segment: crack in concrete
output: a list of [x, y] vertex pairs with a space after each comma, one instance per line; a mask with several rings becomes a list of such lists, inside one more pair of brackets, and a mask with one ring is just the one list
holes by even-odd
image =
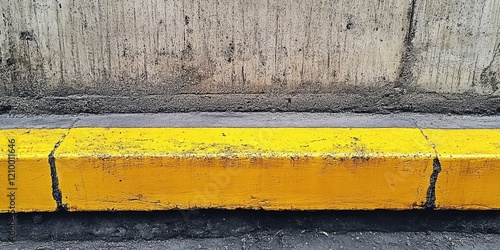
[[54, 155], [56, 150], [60, 146], [71, 130], [79, 120], [81, 118], [76, 118], [70, 126], [67, 133], [62, 136], [60, 140], [56, 143], [54, 147], [48, 156], [48, 163], [49, 163], [52, 182], [52, 195], [57, 205], [57, 211], [67, 211], [67, 205], [62, 203], [62, 193], [59, 187], [59, 179], [57, 173], [56, 163], [56, 159]]
[[57, 210], [59, 211], [64, 210], [62, 211], [66, 210], [66, 206], [62, 204], [62, 193], [60, 189], [59, 188], [59, 181], [57, 173], [57, 171], [55, 163], [56, 159], [55, 160], [54, 154], [56, 150], [60, 145], [67, 135], [66, 133], [61, 139], [61, 140], [56, 143], [53, 149], [49, 155], [48, 156], [48, 162], [50, 166], [51, 177], [52, 181], [52, 195], [57, 205]]
[[430, 178], [429, 186], [427, 190], [426, 197], [426, 201], [424, 205], [426, 209], [430, 210], [434, 210], [436, 207], [436, 195], [435, 191], [439, 173], [441, 172], [442, 168], [441, 169], [441, 164], [439, 159], [439, 155], [437, 151], [436, 146], [428, 137], [424, 132], [422, 128], [418, 127], [418, 123], [414, 122], [416, 126], [427, 141], [430, 144], [433, 149], [435, 154], [435, 158], [433, 160], [433, 169]]
[[427, 190], [426, 200], [425, 204], [425, 208], [428, 209], [432, 210], [436, 208], [436, 207], [435, 203], [436, 199], [435, 189], [438, 176], [441, 170], [441, 165], [439, 160], [437, 156], [436, 156], [433, 161], [433, 169], [432, 173], [430, 177], [430, 184]]

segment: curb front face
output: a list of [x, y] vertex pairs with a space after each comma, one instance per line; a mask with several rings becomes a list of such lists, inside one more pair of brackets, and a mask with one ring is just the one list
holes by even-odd
[[197, 208], [220, 208], [231, 209], [242, 208], [276, 210], [359, 209], [410, 209], [423, 207], [426, 200], [426, 193], [432, 168], [433, 151], [418, 129], [398, 129], [398, 134], [392, 129], [273, 128], [188, 128], [122, 129], [80, 128], [72, 130], [55, 154], [60, 186], [63, 195], [62, 202], [71, 211], [134, 210], [188, 209]]
[[500, 187], [497, 182], [500, 171], [500, 129], [348, 128], [73, 128], [69, 129], [0, 129], [0, 138], [5, 143], [0, 149], [1, 163], [5, 170], [0, 185], [5, 197], [0, 200], [0, 212], [37, 212], [65, 209], [72, 211], [140, 211], [201, 208], [287, 210], [313, 210], [434, 209], [500, 209]]
[[50, 166], [48, 160], [48, 156], [52, 151], [57, 142], [61, 140], [67, 132], [67, 129], [16, 129], [12, 130], [0, 130], [0, 140], [2, 144], [0, 148], [0, 154], [3, 172], [0, 184], [0, 188], [4, 194], [0, 202], [0, 212], [30, 212], [34, 211], [41, 212], [45, 212], [56, 211], [56, 203], [52, 195], [52, 182]]

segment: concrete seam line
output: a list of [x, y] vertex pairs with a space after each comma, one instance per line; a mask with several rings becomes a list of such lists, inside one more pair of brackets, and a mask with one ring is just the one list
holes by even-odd
[[[50, 168], [52, 183], [52, 195], [54, 199], [56, 202], [58, 211], [65, 210], [66, 210], [66, 206], [62, 203], [62, 193], [60, 189], [59, 188], [59, 179], [57, 174], [56, 161], [54, 154], [57, 149], [64, 140], [67, 135], [68, 134], [64, 134], [60, 141], [58, 141], [55, 145], [53, 149], [48, 156], [48, 161]], [[69, 134], [69, 129], [68, 132]]]
[[418, 128], [423, 136], [435, 152], [435, 157], [432, 164], [432, 173], [430, 177], [429, 186], [427, 190], [427, 194], [426, 199], [425, 208], [428, 209], [432, 210], [436, 208], [435, 202], [436, 200], [436, 194], [435, 190], [437, 181], [438, 180], [438, 176], [441, 171], [441, 164], [439, 160], [439, 156], [435, 143], [430, 140], [429, 138], [419, 126]]
[[81, 118], [76, 118], [72, 123], [67, 131], [67, 133], [63, 134], [61, 138], [54, 146], [54, 147], [48, 156], [48, 161], [50, 168], [52, 183], [52, 195], [57, 205], [57, 210], [60, 211], [66, 211], [67, 209], [67, 205], [62, 203], [62, 193], [60, 189], [59, 188], [59, 179], [57, 174], [56, 159], [54, 155], [58, 147], [63, 143], [64, 139], [68, 136], [71, 131], [71, 130], [79, 120]]
[[433, 161], [433, 169], [432, 173], [430, 177], [430, 183], [429, 187], [427, 191], [427, 194], [425, 206], [428, 209], [432, 210], [436, 208], [436, 185], [438, 178], [438, 176], [441, 171], [441, 165], [438, 157], [435, 157]]

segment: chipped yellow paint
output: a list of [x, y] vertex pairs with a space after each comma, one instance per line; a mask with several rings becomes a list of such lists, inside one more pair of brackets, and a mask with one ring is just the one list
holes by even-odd
[[324, 209], [403, 209], [420, 208], [425, 203], [434, 152], [418, 129], [278, 128], [110, 128], [77, 128], [72, 130], [55, 153], [60, 188], [63, 194], [62, 201], [70, 211], [187, 209], [192, 208], [244, 208], [276, 210], [287, 209], [307, 210]]
[[8, 212], [10, 199], [8, 178], [9, 140], [15, 139], [16, 162], [15, 191], [17, 212], [43, 211], [56, 211], [56, 202], [52, 196], [52, 180], [48, 157], [56, 144], [64, 138], [54, 154], [63, 204], [71, 211], [132, 210], [153, 210], [205, 208], [242, 208], [276, 210], [288, 209], [301, 210], [334, 209], [419, 209], [424, 207], [434, 158], [437, 152], [442, 167], [436, 185], [436, 209], [500, 209], [500, 129], [422, 129], [382, 128], [131, 128], [74, 128], [72, 129], [16, 129], [0, 130], [0, 139], [5, 142], [0, 148], [1, 162], [4, 172], [0, 186], [5, 196], [0, 201], [0, 212]]
[[[42, 211], [56, 211], [56, 203], [52, 195], [52, 183], [50, 167], [48, 160], [48, 156], [51, 152], [58, 141], [62, 139], [68, 129], [11, 129], [9, 130], [0, 130], [0, 162], [1, 166], [0, 181], [0, 193], [4, 194], [0, 197], [0, 212], [8, 212], [12, 210], [11, 203], [11, 196], [15, 204], [13, 210], [17, 212]], [[14, 173], [11, 165], [11, 173], [9, 171], [9, 152], [11, 162], [16, 168]], [[15, 164], [11, 159], [15, 158]]]
[[424, 132], [432, 142], [436, 145], [436, 149], [439, 154], [441, 169], [436, 186], [436, 204], [438, 209], [500, 209], [500, 130], [496, 129], [461, 129], [455, 130], [433, 129], [425, 129]]

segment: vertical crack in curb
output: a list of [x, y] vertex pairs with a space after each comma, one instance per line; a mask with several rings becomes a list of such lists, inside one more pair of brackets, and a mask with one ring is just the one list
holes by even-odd
[[434, 210], [436, 207], [435, 203], [436, 199], [436, 195], [435, 191], [439, 173], [441, 172], [441, 164], [438, 157], [438, 153], [436, 147], [436, 146], [425, 134], [421, 128], [417, 126], [421, 133], [433, 148], [435, 154], [435, 158], [433, 160], [433, 168], [430, 178], [430, 184], [427, 190], [426, 196], [425, 209], [432, 210]]
[[435, 189], [438, 176], [441, 170], [441, 165], [439, 160], [437, 156], [436, 156], [433, 161], [433, 169], [432, 173], [430, 177], [430, 184], [427, 191], [425, 207], [427, 209], [434, 210], [436, 207], [435, 203], [436, 199]]
[[52, 182], [52, 195], [57, 205], [57, 211], [67, 211], [67, 205], [62, 203], [62, 193], [60, 189], [59, 188], [59, 179], [57, 174], [56, 161], [54, 154], [58, 147], [59, 147], [76, 123], [78, 122], [79, 118], [77, 118], [70, 126], [67, 133], [62, 135], [62, 137], [55, 145], [53, 149], [48, 156], [48, 163], [49, 163]]
[[48, 162], [50, 166], [51, 177], [52, 181], [52, 195], [57, 205], [57, 209], [58, 211], [62, 210], [66, 210], [65, 206], [62, 203], [62, 193], [60, 189], [59, 188], [59, 182], [57, 174], [57, 171], [55, 163], [56, 159], [55, 160], [54, 154], [56, 150], [62, 142], [66, 136], [66, 134], [65, 133], [60, 141], [57, 142], [54, 147], [50, 154], [48, 156]]

